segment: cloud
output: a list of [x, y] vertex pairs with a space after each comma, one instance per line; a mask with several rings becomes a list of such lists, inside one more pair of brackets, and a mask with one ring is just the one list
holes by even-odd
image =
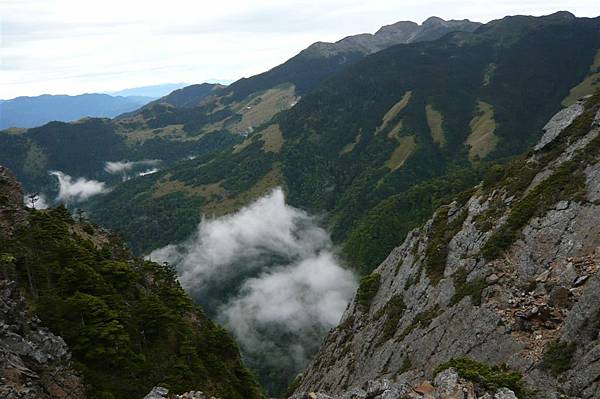
[[174, 75], [180, 80], [199, 83], [211, 77], [234, 79], [262, 72], [284, 61], [316, 41], [336, 41], [348, 35], [375, 31], [383, 25], [402, 20], [422, 21], [433, 14], [445, 18], [467, 18], [483, 22], [510, 14], [548, 14], [565, 8], [579, 16], [596, 16], [598, 12], [597, 0], [524, 0], [498, 0], [494, 1], [472, 0], [455, 1], [447, 0], [404, 1], [378, 0], [367, 2], [356, 0], [295, 0], [283, 2], [272, 0], [225, 0], [212, 4], [210, 13], [205, 12], [206, 3], [188, 0], [174, 0], [167, 2], [154, 2], [107, 0], [100, 1], [50, 0], [2, 1], [2, 40], [0, 45], [3, 73], [0, 77], [3, 96], [34, 95], [45, 93], [77, 94], [85, 92], [118, 90], [124, 87], [141, 86], [171, 81]]
[[232, 331], [240, 343], [247, 362], [257, 370], [263, 382], [269, 381], [271, 391], [280, 389], [303, 368], [317, 349], [325, 333], [338, 322], [356, 288], [356, 280], [352, 273], [340, 266], [327, 231], [318, 226], [316, 220], [303, 211], [286, 205], [283, 190], [278, 189], [233, 215], [202, 221], [193, 237], [183, 244], [167, 246], [150, 254], [151, 260], [168, 262], [176, 266], [182, 286], [206, 309], [208, 313]]
[[159, 171], [159, 169], [157, 168], [152, 168], [138, 173], [138, 176], [144, 176], [148, 175], [153, 174]]
[[118, 174], [128, 172], [136, 167], [141, 166], [152, 166], [157, 165], [161, 160], [152, 159], [151, 160], [133, 161], [124, 161], [106, 162], [104, 169], [107, 173], [114, 174]]
[[[104, 169], [107, 173], [116, 175], [121, 174], [123, 181], [127, 180], [131, 177], [130, 172], [134, 171], [143, 167], [154, 166], [158, 165], [162, 161], [155, 159], [148, 159], [150, 160], [132, 161], [120, 161], [106, 162]], [[135, 175], [142, 176], [154, 173], [158, 171], [157, 167], [138, 171]]]
[[106, 193], [108, 190], [104, 182], [100, 182], [95, 180], [89, 180], [83, 177], [80, 177], [75, 179], [59, 171], [51, 171], [49, 174], [57, 177], [59, 184], [59, 192], [56, 200], [71, 203], [84, 201], [95, 195]]
[[[26, 207], [30, 208], [41, 209], [46, 209], [50, 207], [50, 205], [47, 199], [44, 194], [26, 194], [24, 197], [24, 202]], [[36, 198], [35, 202], [32, 202], [32, 198]]]

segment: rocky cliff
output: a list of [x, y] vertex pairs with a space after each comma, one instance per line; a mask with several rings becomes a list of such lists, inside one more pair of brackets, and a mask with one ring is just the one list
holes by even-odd
[[[398, 398], [416, 396], [463, 398], [488, 397], [514, 397], [502, 387], [509, 387], [521, 398], [600, 398], [600, 274], [598, 268], [600, 257], [600, 94], [595, 94], [560, 112], [547, 123], [541, 143], [526, 156], [507, 165], [493, 168], [481, 184], [452, 203], [440, 208], [429, 222], [409, 235], [370, 276], [363, 279], [339, 326], [330, 332], [318, 354], [296, 384], [296, 398], [313, 391], [310, 397]], [[476, 385], [473, 395], [466, 388], [453, 396], [437, 396], [417, 390], [450, 367], [450, 372]]]

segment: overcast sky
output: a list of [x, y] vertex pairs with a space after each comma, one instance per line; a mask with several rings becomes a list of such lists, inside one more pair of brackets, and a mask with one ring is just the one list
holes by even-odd
[[233, 80], [261, 72], [286, 60], [315, 41], [334, 41], [351, 34], [376, 31], [380, 26], [402, 20], [422, 21], [433, 14], [443, 18], [468, 19], [484, 22], [513, 14], [544, 15], [560, 10], [568, 10], [579, 16], [600, 16], [600, 0], [502, 0], [490, 1], [456, 0], [214, 0], [0, 0], [0, 98], [12, 98], [20, 95], [69, 94], [117, 90], [132, 87], [171, 82], [199, 83], [210, 79]]

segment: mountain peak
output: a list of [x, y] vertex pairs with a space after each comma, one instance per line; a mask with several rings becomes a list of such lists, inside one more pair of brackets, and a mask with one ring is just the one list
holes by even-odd
[[401, 21], [388, 25], [383, 26], [373, 34], [365, 33], [346, 37], [334, 43], [324, 42], [319, 42], [315, 43], [302, 52], [306, 55], [313, 56], [330, 56], [342, 53], [355, 52], [366, 54], [370, 54], [394, 45], [424, 41], [428, 41], [437, 39], [450, 32], [457, 31], [472, 32], [479, 27], [481, 23], [464, 20], [446, 20], [433, 16], [426, 20], [420, 25], [411, 21]]
[[436, 24], [442, 24], [448, 21], [436, 16], [432, 16], [428, 18], [422, 23], [423, 26], [427, 25]]

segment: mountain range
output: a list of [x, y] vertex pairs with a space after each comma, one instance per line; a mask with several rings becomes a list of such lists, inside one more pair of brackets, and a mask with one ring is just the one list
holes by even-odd
[[[274, 395], [297, 398], [375, 398], [379, 399], [464, 397], [481, 398], [594, 398], [599, 392], [595, 359], [597, 340], [597, 183], [600, 64], [600, 18], [578, 18], [565, 11], [542, 17], [510, 16], [484, 24], [428, 18], [422, 25], [401, 21], [373, 33], [351, 36], [334, 43], [317, 42], [289, 60], [261, 74], [225, 85], [203, 83], [185, 87], [114, 118], [88, 118], [69, 123], [53, 122], [35, 128], [0, 131], [0, 164], [10, 168], [28, 191], [83, 210], [77, 222], [63, 206], [47, 211], [24, 209], [22, 196], [8, 171], [2, 171], [9, 193], [0, 196], [0, 227], [9, 233], [9, 246], [0, 247], [5, 267], [54, 334], [63, 335], [79, 370], [95, 391], [122, 397], [151, 390], [151, 382], [179, 392], [192, 389], [194, 377], [205, 392], [229, 398], [260, 396], [254, 379], [241, 363], [238, 350], [175, 283], [175, 271], [136, 257], [173, 244], [193, 242], [200, 222], [230, 214], [282, 187], [288, 204], [312, 215], [327, 228], [343, 262], [362, 280], [339, 325], [328, 334], [318, 354], [285, 394], [285, 386], [301, 370], [255, 365], [258, 380]], [[107, 334], [115, 334], [125, 352], [109, 353], [115, 371], [87, 357], [90, 340], [81, 340], [76, 316], [93, 305], [90, 314]], [[128, 392], [117, 370], [127, 370], [128, 350], [143, 351]], [[147, 326], [150, 339], [169, 360], [163, 369], [137, 326]], [[250, 273], [222, 288], [227, 291], [259, 277]], [[149, 300], [161, 319], [136, 311]], [[133, 254], [119, 241], [97, 225], [108, 227], [123, 237]], [[53, 244], [42, 252], [32, 243], [49, 239]], [[206, 326], [195, 335], [187, 332], [197, 323]], [[151, 398], [165, 397], [158, 387]], [[176, 333], [179, 325], [185, 326], [183, 337]], [[15, 234], [10, 224], [22, 227]]]
[[63, 95], [44, 95], [33, 97], [19, 97], [8, 100], [0, 100], [0, 129], [15, 128], [30, 128], [43, 125], [52, 121], [72, 121], [87, 117], [113, 117], [125, 112], [130, 112], [154, 99], [150, 97], [134, 96], [126, 97], [92, 93], [73, 96]]
[[[453, 33], [435, 41], [393, 46], [352, 63], [298, 100], [281, 93], [292, 86], [279, 86], [279, 93], [293, 108], [277, 113], [273, 110], [252, 124], [262, 104], [269, 104], [265, 93], [251, 106], [231, 102], [253, 82], [280, 82], [272, 72], [230, 85], [222, 97], [208, 97], [194, 111], [163, 106], [160, 114], [150, 114], [152, 123], [167, 130], [176, 119], [191, 131], [195, 123], [185, 117], [199, 118], [204, 111], [207, 119], [198, 125], [204, 140], [216, 134], [230, 138], [237, 131], [235, 146], [187, 159], [144, 179], [126, 182], [88, 205], [98, 219], [121, 232], [137, 251], [144, 252], [188, 236], [201, 217], [198, 208], [206, 215], [221, 215], [236, 209], [279, 185], [285, 186], [290, 204], [319, 213], [325, 212], [335, 241], [345, 243], [346, 254], [353, 267], [368, 274], [410, 229], [425, 221], [442, 200], [478, 182], [489, 162], [521, 153], [536, 142], [544, 122], [597, 73], [598, 19], [577, 19], [566, 12], [541, 18], [510, 17], [484, 25], [473, 32]], [[211, 122], [228, 114], [233, 103], [239, 113], [225, 117], [225, 122]], [[133, 206], [124, 200], [132, 196], [140, 200]], [[187, 204], [174, 211], [167, 203]], [[183, 218], [173, 215], [187, 209]], [[178, 232], [172, 238], [165, 230]], [[380, 237], [375, 241], [364, 237]], [[528, 107], [535, 100], [536, 108]]]
[[66, 122], [78, 120], [85, 117], [106, 117], [111, 118], [121, 114], [133, 111], [150, 102], [166, 95], [173, 91], [188, 86], [184, 83], [174, 83], [133, 88], [107, 93], [89, 93], [78, 95], [44, 95], [29, 97], [19, 97], [12, 99], [0, 100], [0, 129], [15, 128], [30, 128], [40, 126], [52, 121], [59, 121]]

